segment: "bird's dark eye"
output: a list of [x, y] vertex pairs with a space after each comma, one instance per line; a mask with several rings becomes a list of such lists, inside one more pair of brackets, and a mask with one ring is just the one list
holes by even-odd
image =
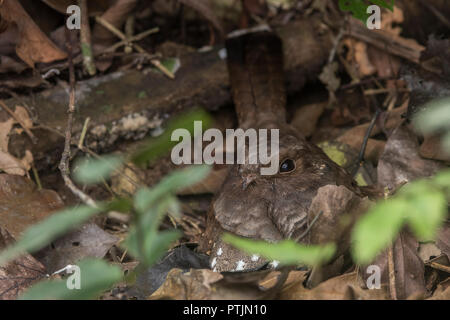
[[280, 173], [285, 173], [293, 171], [295, 168], [295, 163], [294, 161], [290, 159], [285, 159], [280, 166]]

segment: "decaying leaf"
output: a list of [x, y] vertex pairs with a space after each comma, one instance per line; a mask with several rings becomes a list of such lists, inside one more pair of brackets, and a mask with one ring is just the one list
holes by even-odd
[[194, 300], [254, 300], [267, 297], [269, 292], [260, 285], [263, 280], [267, 280], [268, 275], [272, 272], [268, 270], [252, 272], [222, 274], [206, 269], [192, 269], [188, 272], [184, 272], [179, 269], [173, 269], [168, 273], [165, 283], [148, 299], [155, 300], [159, 299]]
[[419, 147], [417, 138], [413, 132], [406, 127], [401, 126], [395, 130], [389, 138], [383, 154], [380, 159], [378, 166], [378, 181], [380, 185], [388, 187], [392, 190], [400, 184], [412, 181], [418, 178], [427, 177], [431, 176], [444, 166], [436, 161], [423, 159], [419, 154]]
[[292, 300], [384, 300], [388, 299], [387, 288], [382, 286], [382, 288], [373, 290], [363, 289], [364, 284], [356, 272], [353, 272], [329, 279], [313, 289], [308, 289], [304, 287], [303, 283], [298, 281], [284, 287], [278, 297], [279, 299]]
[[31, 167], [31, 163], [33, 162], [33, 158], [31, 152], [27, 149], [25, 155], [23, 159], [17, 159], [17, 158], [4, 151], [0, 151], [0, 170], [13, 175], [25, 176]]
[[16, 175], [0, 174], [0, 226], [7, 230], [13, 238], [17, 239], [23, 231], [32, 225], [43, 220], [54, 211], [62, 207], [63, 203], [57, 193], [51, 190], [38, 190], [32, 181], [24, 177]]
[[[0, 300], [12, 300], [17, 299], [19, 295], [32, 285], [42, 279], [46, 277], [46, 271], [44, 266], [29, 254], [26, 254], [21, 257], [11, 262], [0, 268]], [[14, 242], [14, 238], [9, 234], [7, 230], [0, 225], [0, 251]]]
[[221, 22], [216, 15], [212, 7], [212, 2], [209, 0], [180, 0], [180, 2], [192, 8], [200, 13], [206, 19], [222, 34], [224, 34], [224, 29]]
[[7, 56], [0, 56], [0, 73], [12, 72], [16, 73], [20, 73], [26, 69], [28, 69], [26, 65], [15, 60]]
[[103, 258], [112, 246], [118, 242], [118, 238], [100, 228], [94, 223], [89, 223], [84, 225], [77, 230], [60, 238], [52, 243], [52, 245], [40, 251], [36, 256], [46, 267], [49, 272], [55, 272], [70, 264], [75, 264], [79, 261], [85, 258]]
[[169, 251], [157, 264], [149, 268], [138, 275], [136, 282], [130, 290], [130, 294], [140, 299], [144, 299], [156, 291], [164, 282], [168, 273], [173, 269], [180, 269], [184, 272], [188, 272], [191, 269], [201, 269], [209, 267], [209, 257], [203, 254], [196, 253], [187, 246], [183, 245]]
[[[16, 106], [14, 113], [14, 118], [8, 116], [7, 120], [0, 123], [0, 170], [7, 172], [5, 173], [25, 176], [30, 169], [33, 161], [33, 157], [30, 151], [26, 150], [23, 158], [19, 159], [8, 153], [9, 136], [14, 124], [16, 124], [18, 120], [25, 130], [33, 127], [33, 122], [30, 118], [26, 109], [20, 106]], [[21, 128], [17, 130], [23, 130]]]
[[450, 278], [440, 283], [434, 293], [433, 296], [428, 299], [429, 300], [450, 300]]
[[18, 28], [19, 34], [16, 46], [16, 53], [28, 66], [33, 67], [36, 62], [44, 62], [46, 63], [66, 58], [67, 54], [57, 47], [39, 28], [23, 8], [18, 0], [4, 0], [0, 6], [0, 14], [3, 19], [10, 24], [16, 24]]
[[303, 134], [306, 138], [312, 135], [316, 128], [317, 123], [320, 117], [324, 111], [327, 105], [326, 101], [320, 103], [316, 103], [303, 106], [297, 109], [290, 124], [296, 128], [299, 133]]
[[318, 189], [317, 194], [313, 199], [310, 206], [308, 216], [309, 224], [313, 221], [316, 216], [320, 215], [316, 223], [312, 225], [310, 233], [306, 236], [310, 243], [318, 244], [335, 243], [338, 249], [336, 256], [343, 253], [348, 249], [349, 245], [350, 230], [354, 222], [362, 214], [367, 211], [372, 202], [366, 198], [361, 198], [344, 186], [327, 185]]
[[[393, 259], [395, 272], [393, 276], [389, 276], [388, 249], [378, 256], [370, 265], [377, 265], [381, 270], [381, 284], [388, 286], [390, 282], [395, 284], [396, 295], [398, 299], [405, 299], [413, 295], [426, 293], [424, 273], [424, 264], [418, 253], [419, 243], [409, 232], [402, 231], [394, 243], [392, 248], [393, 252]], [[365, 278], [370, 275], [365, 274]], [[391, 298], [393, 295], [391, 292]]]

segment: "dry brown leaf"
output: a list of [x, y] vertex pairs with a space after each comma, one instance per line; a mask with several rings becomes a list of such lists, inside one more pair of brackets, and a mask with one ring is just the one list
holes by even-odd
[[225, 166], [218, 169], [211, 170], [207, 177], [201, 181], [193, 185], [178, 192], [178, 194], [182, 195], [186, 195], [205, 194], [210, 193], [214, 194], [219, 191], [228, 173], [229, 168]]
[[16, 73], [20, 73], [29, 67], [26, 66], [26, 65], [11, 58], [7, 56], [0, 56], [0, 73], [12, 72]]
[[432, 296], [427, 300], [450, 300], [450, 278], [447, 278], [447, 279], [440, 283]]
[[439, 169], [444, 168], [442, 164], [433, 160], [427, 160], [420, 157], [419, 150], [418, 139], [412, 131], [406, 127], [401, 126], [394, 131], [388, 140], [383, 154], [380, 159], [378, 166], [378, 181], [380, 185], [388, 187], [392, 190], [397, 186], [403, 183], [412, 181], [418, 178], [428, 177], [436, 173]]
[[62, 208], [63, 203], [57, 193], [51, 190], [38, 190], [32, 181], [26, 178], [16, 175], [0, 174], [0, 226], [6, 229], [14, 238], [18, 238], [25, 229], [49, 216], [55, 210]]
[[[46, 276], [46, 271], [43, 265], [29, 254], [24, 254], [19, 258], [11, 262], [0, 268], [0, 300], [10, 300], [17, 299], [19, 295], [32, 285]], [[0, 251], [14, 243], [14, 238], [0, 225]]]
[[31, 129], [33, 126], [33, 122], [29, 115], [27, 110], [24, 107], [20, 106], [16, 106], [15, 109], [14, 113], [17, 119], [20, 123], [26, 129]]
[[[395, 277], [393, 279], [389, 280], [388, 250], [386, 250], [377, 257], [371, 264], [379, 266], [381, 270], [381, 284], [388, 286], [389, 281], [394, 281], [396, 290], [396, 295], [398, 299], [405, 299], [413, 295], [422, 295], [426, 293], [426, 290], [424, 274], [424, 264], [418, 253], [419, 243], [409, 232], [403, 231], [395, 241], [393, 247], [393, 257], [395, 273]], [[363, 275], [366, 277], [369, 275], [365, 274]]]
[[111, 248], [115, 244], [119, 241], [119, 239], [99, 227], [94, 223], [87, 223], [76, 230], [52, 242], [52, 245], [47, 247], [34, 255], [41, 262], [45, 265], [47, 272], [52, 273], [70, 264], [75, 264], [82, 259], [90, 257], [91, 258], [103, 258]]
[[350, 62], [351, 64], [355, 66], [358, 73], [358, 77], [361, 78], [374, 74], [376, 70], [375, 66], [370, 61], [367, 50], [368, 50], [368, 45], [365, 43], [352, 38], [346, 38], [343, 42], [348, 49], [346, 56], [346, 60]]
[[57, 47], [39, 28], [23, 8], [17, 0], [4, 0], [0, 6], [0, 14], [3, 19], [10, 24], [15, 24], [18, 28], [19, 34], [16, 45], [16, 53], [21, 59], [31, 67], [34, 67], [35, 62], [41, 62], [48, 63], [57, 60], [65, 59], [67, 57], [66, 53]]
[[221, 34], [224, 34], [224, 29], [221, 22], [218, 17], [217, 17], [213, 8], [212, 2], [209, 0], [178, 0], [182, 3], [190, 7], [201, 14], [204, 18], [208, 20]]
[[264, 298], [267, 295], [267, 291], [263, 291], [258, 284], [272, 272], [269, 270], [250, 272], [226, 274], [217, 273], [208, 269], [192, 269], [188, 272], [184, 273], [181, 269], [172, 269], [168, 274], [163, 285], [148, 298], [151, 300], [165, 299], [184, 300], [253, 300]]
[[294, 283], [293, 285], [283, 288], [278, 298], [285, 300], [384, 300], [388, 298], [385, 287], [378, 289], [370, 290], [362, 288], [363, 284], [359, 278], [357, 273], [355, 272], [332, 278], [322, 283], [313, 289], [308, 289], [304, 287], [302, 283]]
[[420, 147], [420, 155], [425, 158], [430, 159], [450, 162], [450, 153], [445, 151], [442, 146], [442, 136], [436, 135], [432, 135], [430, 136], [428, 135], [424, 137], [424, 141]]
[[291, 122], [291, 125], [295, 127], [303, 136], [308, 137], [312, 135], [316, 128], [317, 123], [320, 117], [324, 111], [328, 103], [326, 102], [322, 102], [320, 103], [316, 103], [303, 106], [297, 109], [295, 113]]
[[20, 159], [18, 159], [8, 153], [4, 152], [5, 151], [0, 151], [0, 170], [5, 172], [9, 174], [22, 176], [26, 175], [28, 171]]
[[0, 150], [6, 152], [7, 152], [8, 148], [9, 140], [9, 135], [12, 128], [15, 122], [16, 121], [12, 118], [8, 118], [8, 120], [0, 123]]
[[[73, 0], [41, 0], [45, 3], [52, 8], [63, 14], [66, 14], [67, 8], [71, 5], [77, 5], [79, 1]], [[94, 16], [102, 13], [107, 9], [111, 2], [110, 0], [96, 0], [94, 1], [88, 1], [88, 10], [90, 16]]]

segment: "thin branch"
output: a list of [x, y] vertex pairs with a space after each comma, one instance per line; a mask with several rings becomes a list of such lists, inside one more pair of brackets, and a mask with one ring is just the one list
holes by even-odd
[[[99, 16], [97, 16], [95, 20], [115, 35], [122, 40], [129, 42], [127, 38], [124, 33], [123, 33], [110, 23], [106, 20]], [[165, 66], [163, 66], [159, 60], [150, 60], [151, 63], [162, 72], [171, 79], [174, 79], [175, 77], [172, 72], [168, 70]], [[139, 52], [145, 54], [149, 54], [147, 51], [137, 44], [131, 42], [130, 44]]]
[[357, 159], [355, 168], [352, 173], [352, 176], [355, 176], [358, 171], [358, 170], [364, 163], [364, 156], [367, 146], [368, 141], [370, 137], [372, 131], [380, 114], [381, 114], [381, 109], [377, 108], [376, 112], [371, 121], [364, 137], [359, 154]]
[[68, 118], [65, 136], [65, 140], [64, 149], [59, 166], [59, 169], [64, 180], [66, 186], [77, 196], [86, 204], [93, 207], [97, 207], [95, 201], [90, 197], [79, 189], [73, 182], [70, 178], [70, 166], [69, 162], [70, 158], [71, 146], [72, 130], [74, 117], [75, 107], [75, 74], [73, 62], [72, 57], [72, 39], [70, 31], [66, 28], [66, 43], [68, 55], [70, 82], [70, 91], [68, 111]]

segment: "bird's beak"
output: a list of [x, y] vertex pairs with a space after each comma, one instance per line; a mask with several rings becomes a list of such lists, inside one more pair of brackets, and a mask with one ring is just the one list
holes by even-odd
[[249, 185], [256, 179], [256, 176], [254, 175], [249, 175], [244, 177], [243, 176], [242, 189], [245, 190], [246, 190]]

